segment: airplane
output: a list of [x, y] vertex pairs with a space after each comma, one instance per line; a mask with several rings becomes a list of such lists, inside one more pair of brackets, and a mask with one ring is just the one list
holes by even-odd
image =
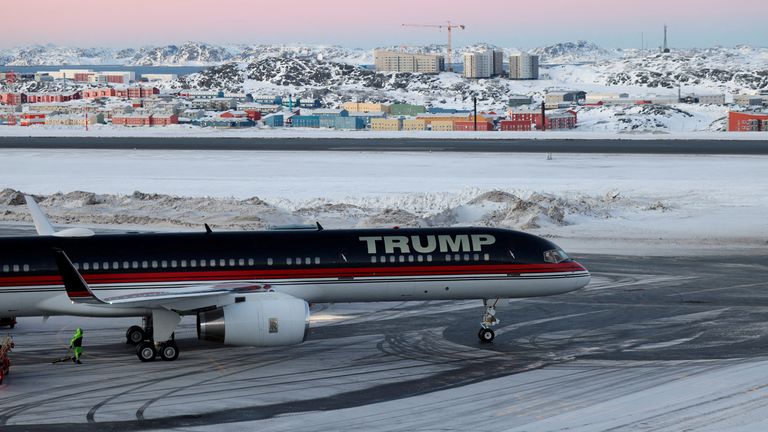
[[86, 228], [72, 228], [56, 231], [31, 196], [26, 198], [38, 235], [0, 238], [0, 319], [34, 316], [140, 317], [144, 326], [131, 326], [126, 333], [127, 342], [136, 345], [136, 355], [141, 361], [176, 360], [180, 353], [173, 336], [182, 316], [195, 315], [198, 339], [237, 346], [277, 346], [297, 344], [307, 340], [311, 304], [333, 302], [366, 302], [482, 299], [485, 309], [477, 337], [483, 342], [494, 341], [495, 307], [500, 299], [558, 295], [583, 288], [590, 282], [590, 273], [549, 240], [527, 233], [504, 229], [475, 227], [451, 228], [325, 229], [318, 223], [313, 229], [282, 229], [247, 232], [213, 232], [206, 223], [204, 232], [96, 234]]

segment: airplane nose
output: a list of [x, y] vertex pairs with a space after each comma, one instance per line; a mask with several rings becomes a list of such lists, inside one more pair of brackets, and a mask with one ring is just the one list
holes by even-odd
[[582, 277], [577, 278], [577, 285], [576, 290], [583, 288], [589, 284], [591, 280], [591, 275], [585, 267], [579, 263], [575, 261], [571, 262], [574, 266], [573, 271], [576, 272], [586, 272], [586, 274]]

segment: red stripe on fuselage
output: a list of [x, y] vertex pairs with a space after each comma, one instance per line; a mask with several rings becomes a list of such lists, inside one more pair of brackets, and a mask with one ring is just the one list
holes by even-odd
[[[438, 275], [455, 276], [481, 274], [493, 274], [504, 273], [509, 274], [532, 273], [566, 273], [586, 270], [575, 261], [556, 264], [502, 264], [411, 266], [381, 267], [312, 268], [299, 269], [223, 270], [208, 270], [192, 269], [188, 271], [164, 270], [149, 272], [125, 273], [105, 273], [95, 274], [81, 273], [88, 284], [170, 282], [233, 280], [262, 280], [349, 277], [425, 276]], [[0, 287], [39, 285], [59, 285], [64, 283], [59, 275], [34, 276], [36, 275], [20, 276], [0, 277]]]

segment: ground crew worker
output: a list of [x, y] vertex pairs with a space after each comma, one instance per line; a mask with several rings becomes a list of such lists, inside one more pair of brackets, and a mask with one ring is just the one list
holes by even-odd
[[81, 364], [80, 357], [82, 353], [82, 348], [83, 332], [81, 328], [77, 328], [75, 334], [72, 338], [70, 342], [70, 346], [68, 346], [74, 350], [74, 355], [71, 360], [77, 364]]

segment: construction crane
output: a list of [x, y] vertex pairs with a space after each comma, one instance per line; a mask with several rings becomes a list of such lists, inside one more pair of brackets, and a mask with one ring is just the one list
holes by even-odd
[[435, 25], [413, 24], [402, 24], [402, 26], [407, 27], [423, 27], [443, 29], [447, 29], [448, 36], [447, 55], [448, 71], [451, 72], [453, 71], [452, 66], [452, 32], [453, 28], [463, 30], [466, 28], [465, 25], [453, 24], [449, 21], [447, 21], [447, 24], [441, 25]]

